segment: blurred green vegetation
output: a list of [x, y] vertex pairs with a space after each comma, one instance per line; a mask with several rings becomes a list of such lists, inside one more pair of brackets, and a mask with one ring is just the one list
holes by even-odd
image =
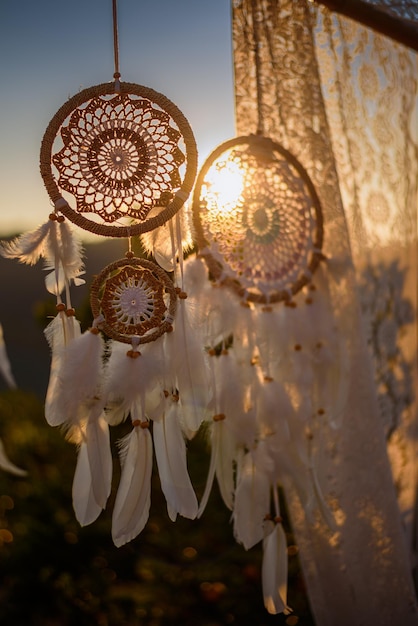
[[[263, 607], [260, 570], [261, 560], [261, 545], [247, 552], [234, 541], [229, 512], [214, 489], [205, 513], [201, 519], [192, 521], [180, 518], [174, 523], [169, 521], [156, 470], [153, 477], [152, 507], [149, 522], [140, 536], [128, 545], [118, 548], [113, 545], [110, 533], [113, 492], [107, 508], [93, 525], [81, 528], [74, 517], [71, 500], [71, 488], [76, 459], [76, 448], [66, 441], [61, 431], [50, 427], [45, 422], [42, 403], [37, 395], [19, 391], [5, 391], [0, 394], [0, 435], [11, 461], [28, 471], [27, 477], [21, 478], [0, 472], [0, 625], [5, 626], [198, 626], [216, 626], [234, 624], [241, 626], [297, 625], [308, 626], [314, 623], [310, 615], [299, 567], [296, 548], [288, 528], [289, 560], [289, 604], [295, 610], [292, 616], [270, 616]], [[208, 463], [208, 454], [203, 437], [198, 436], [189, 446], [189, 468], [198, 496], [203, 491]], [[119, 479], [119, 465], [115, 454], [114, 486]], [[116, 430], [112, 431], [113, 441], [121, 434]]]

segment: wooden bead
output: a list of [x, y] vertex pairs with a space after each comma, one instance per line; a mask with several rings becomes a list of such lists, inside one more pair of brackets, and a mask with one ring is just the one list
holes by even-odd
[[142, 354], [138, 351], [130, 349], [130, 350], [127, 351], [126, 355], [131, 358], [134, 359], [138, 358]]

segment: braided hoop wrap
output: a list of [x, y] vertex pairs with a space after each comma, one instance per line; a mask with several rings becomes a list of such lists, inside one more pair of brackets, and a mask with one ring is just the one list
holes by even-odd
[[[58, 110], [45, 131], [40, 152], [40, 170], [47, 191], [57, 211], [61, 212], [76, 225], [95, 234], [113, 237], [130, 237], [152, 230], [162, 225], [180, 209], [192, 190], [197, 170], [197, 149], [192, 129], [184, 116], [174, 104], [163, 95], [149, 88], [131, 83], [121, 82], [116, 92], [114, 83], [105, 83], [85, 89], [71, 98]], [[62, 192], [70, 193], [73, 198], [64, 198]], [[74, 198], [76, 205], [74, 209], [70, 205]]]
[[90, 301], [93, 314], [98, 326], [107, 336], [124, 343], [131, 343], [133, 337], [140, 338], [136, 343], [143, 344], [156, 340], [166, 332], [171, 332], [176, 308], [177, 297], [174, 285], [166, 273], [161, 268], [151, 261], [134, 257], [119, 260], [105, 267], [100, 274], [95, 277], [90, 290]]
[[253, 302], [270, 303], [289, 300], [308, 283], [322, 258], [323, 232], [323, 218], [319, 198], [308, 174], [296, 158], [280, 145], [263, 136], [251, 135], [231, 139], [217, 147], [207, 159], [198, 175], [193, 196], [193, 217], [196, 243], [213, 279], [227, 285], [241, 297]]

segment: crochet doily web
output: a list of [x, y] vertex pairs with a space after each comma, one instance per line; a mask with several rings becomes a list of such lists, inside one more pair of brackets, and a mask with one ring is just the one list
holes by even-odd
[[174, 316], [176, 297], [174, 286], [166, 274], [152, 262], [141, 259], [128, 260], [123, 259], [106, 267], [94, 281], [91, 290], [91, 305], [95, 317], [103, 320], [100, 326], [107, 335], [122, 342], [129, 343], [134, 335], [140, 338], [139, 343], [146, 343], [155, 340], [165, 332], [170, 331]]
[[116, 94], [95, 97], [74, 109], [61, 126], [51, 159], [57, 171], [57, 183], [61, 191], [70, 193], [75, 199], [77, 212], [88, 214], [90, 219], [113, 224], [126, 218], [137, 221], [143, 221], [153, 209], [166, 207], [173, 197], [173, 193], [181, 187], [181, 167], [185, 160], [184, 148], [180, 131], [176, 128], [170, 115], [149, 100], [130, 94]]
[[281, 154], [275, 151], [259, 152], [244, 144], [233, 146], [214, 159], [201, 182], [195, 218], [200, 239], [199, 246], [209, 262], [210, 268], [217, 278], [228, 278], [250, 294], [258, 294], [261, 299], [281, 299], [290, 296], [308, 282], [316, 266], [314, 260], [320, 252], [322, 231], [318, 224], [319, 206], [306, 182], [292, 164]]

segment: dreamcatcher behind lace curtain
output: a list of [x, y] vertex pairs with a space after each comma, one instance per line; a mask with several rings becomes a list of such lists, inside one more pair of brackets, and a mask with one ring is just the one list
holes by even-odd
[[[410, 564], [386, 450], [385, 429], [379, 409], [400, 391], [394, 381], [394, 373], [404, 374], [403, 383], [407, 384], [413, 371], [405, 363], [406, 353], [390, 352], [382, 359], [384, 374], [377, 387], [378, 394], [393, 381], [393, 393], [384, 399], [377, 396], [369, 351], [363, 329], [361, 305], [356, 296], [356, 283], [349, 242], [355, 235], [354, 258], [359, 279], [360, 256], [380, 243], [390, 216], [395, 224], [393, 194], [377, 195], [382, 172], [389, 189], [391, 173], [402, 173], [405, 144], [396, 144], [394, 166], [389, 147], [376, 172], [378, 157], [374, 156], [384, 133], [393, 135], [397, 122], [387, 124], [383, 118], [374, 125], [368, 153], [367, 170], [356, 169], [364, 160], [348, 161], [349, 150], [342, 142], [349, 141], [354, 154], [357, 138], [350, 133], [364, 134], [363, 122], [368, 122], [359, 107], [356, 121], [363, 124], [353, 128], [351, 118], [348, 133], [345, 126], [330, 134], [321, 92], [320, 76], [328, 78], [322, 86], [327, 101], [335, 61], [330, 43], [319, 36], [317, 43], [321, 56], [321, 75], [315, 57], [314, 32], [318, 15], [307, 2], [234, 1], [233, 24], [237, 134], [256, 132], [258, 111], [261, 106], [266, 134], [294, 153], [308, 171], [320, 197], [327, 226], [327, 253], [341, 263], [341, 278], [331, 287], [331, 297], [338, 326], [349, 340], [349, 404], [341, 418], [341, 428], [336, 430], [323, 421], [320, 434], [326, 440], [322, 484], [326, 498], [338, 521], [338, 530], [333, 534], [319, 521], [313, 526], [308, 524], [296, 497], [291, 497], [291, 517], [301, 548], [301, 559], [313, 611], [318, 624], [414, 624], [417, 616]], [[406, 323], [413, 309], [399, 297], [389, 301], [387, 297], [403, 269], [393, 251], [387, 270], [374, 261], [364, 276], [372, 300], [383, 297], [393, 305], [386, 322], [374, 331], [389, 338], [383, 345], [390, 346], [389, 335], [400, 322]], [[376, 91], [370, 83], [373, 76], [377, 90], [381, 81], [390, 90], [394, 71], [405, 72], [407, 85], [410, 56], [399, 52], [400, 67], [386, 65], [386, 74], [364, 63], [357, 95], [349, 92], [349, 84], [339, 100], [334, 90], [334, 117], [341, 122], [345, 115], [336, 115], [340, 101], [350, 110], [362, 103], [374, 111], [371, 100], [361, 98], [362, 87], [374, 95]], [[250, 56], [254, 47], [252, 16], [254, 5], [260, 40], [259, 46], [262, 99], [257, 89]], [[352, 34], [353, 56], [359, 51], [364, 29], [347, 28], [339, 33], [334, 23], [333, 29], [327, 26], [329, 35], [343, 39]], [[356, 194], [359, 179], [351, 176], [353, 169], [369, 181], [369, 205], [358, 204]], [[397, 240], [405, 243], [416, 235], [409, 211], [402, 215], [410, 220], [397, 231]], [[403, 107], [408, 104], [406, 90], [395, 93]], [[338, 41], [333, 45], [341, 55], [341, 62], [348, 62]], [[347, 225], [340, 193], [345, 201], [349, 198]], [[381, 291], [381, 274], [389, 279], [386, 290]], [[344, 183], [340, 191], [335, 166]], [[397, 475], [406, 486], [405, 474], [397, 470]], [[359, 219], [368, 216], [367, 231]], [[404, 195], [410, 192], [406, 182], [402, 182]], [[397, 416], [406, 416], [397, 403]], [[401, 499], [408, 499], [406, 487], [401, 493]], [[387, 366], [390, 361], [397, 366], [389, 372]], [[380, 61], [388, 59], [382, 47]]]

